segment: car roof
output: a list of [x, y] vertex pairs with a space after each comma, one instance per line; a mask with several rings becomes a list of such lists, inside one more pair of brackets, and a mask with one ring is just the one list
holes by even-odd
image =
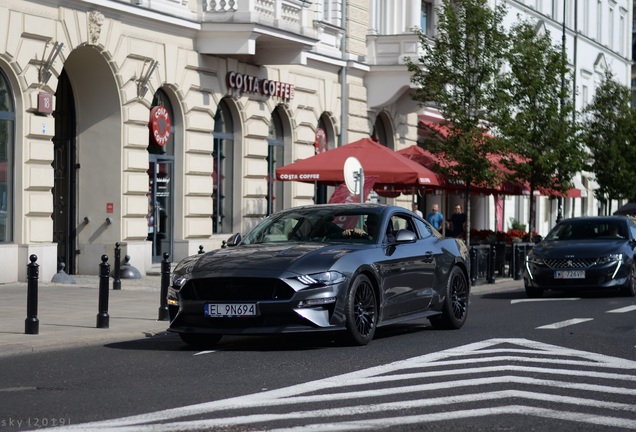
[[632, 219], [624, 215], [609, 215], [605, 216], [584, 216], [565, 219], [559, 223], [572, 222], [583, 222], [588, 221], [592, 222], [601, 221], [626, 221]]

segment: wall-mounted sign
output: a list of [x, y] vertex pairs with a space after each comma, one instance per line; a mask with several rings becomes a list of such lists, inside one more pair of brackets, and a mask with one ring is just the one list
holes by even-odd
[[157, 145], [162, 146], [166, 145], [170, 137], [171, 123], [170, 117], [167, 109], [163, 106], [159, 105], [152, 108], [150, 112], [150, 126], [152, 138]]
[[244, 93], [250, 93], [259, 94], [266, 96], [278, 97], [287, 100], [293, 100], [295, 91], [293, 84], [286, 83], [267, 79], [259, 79], [258, 77], [246, 75], [236, 72], [228, 72], [227, 77], [227, 84], [229, 88], [238, 90]]
[[114, 203], [106, 203], [106, 212], [107, 214], [111, 214], [114, 213]]
[[51, 114], [53, 111], [53, 95], [49, 93], [43, 92], [38, 93], [38, 101], [37, 112], [41, 114]]

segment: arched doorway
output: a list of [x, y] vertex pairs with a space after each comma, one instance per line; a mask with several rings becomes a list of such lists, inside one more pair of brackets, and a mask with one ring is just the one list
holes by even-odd
[[56, 92], [56, 107], [53, 115], [55, 120], [55, 134], [53, 138], [54, 152], [53, 168], [54, 172], [53, 201], [53, 242], [57, 243], [58, 267], [63, 266], [67, 274], [75, 274], [76, 270], [75, 257], [77, 253], [76, 229], [77, 195], [77, 179], [76, 116], [73, 90], [67, 73], [64, 69], [59, 77]]
[[152, 242], [152, 263], [161, 262], [164, 253], [172, 254], [174, 238], [174, 147], [175, 135], [170, 121], [174, 118], [173, 109], [167, 94], [160, 88], [155, 94], [151, 108], [151, 116], [149, 142], [148, 150], [149, 158], [148, 179], [149, 183], [148, 196], [148, 240]]

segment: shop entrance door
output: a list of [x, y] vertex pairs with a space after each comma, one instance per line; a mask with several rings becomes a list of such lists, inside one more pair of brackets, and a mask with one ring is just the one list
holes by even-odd
[[149, 167], [148, 174], [149, 178], [148, 207], [148, 240], [152, 242], [152, 263], [158, 263], [162, 261], [164, 252], [169, 253], [169, 259], [172, 259], [173, 239], [173, 160], [164, 156], [160, 156], [149, 154]]
[[53, 138], [54, 152], [53, 168], [54, 172], [53, 199], [53, 240], [57, 245], [57, 253], [58, 265], [63, 264], [65, 272], [69, 274], [76, 274], [76, 256], [78, 252], [76, 242], [77, 232], [76, 228], [77, 186], [77, 171], [78, 167], [76, 159], [76, 117], [73, 91], [68, 77], [64, 69], [59, 78], [56, 93], [56, 105], [54, 113], [55, 123], [55, 134]]

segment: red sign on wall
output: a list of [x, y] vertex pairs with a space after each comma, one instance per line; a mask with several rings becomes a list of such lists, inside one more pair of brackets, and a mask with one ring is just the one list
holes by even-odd
[[153, 139], [157, 145], [162, 146], [166, 145], [170, 137], [171, 121], [168, 111], [165, 107], [160, 105], [152, 108], [150, 112], [150, 126]]
[[114, 213], [114, 203], [106, 203], [106, 211], [109, 215], [110, 214]]
[[38, 104], [37, 109], [38, 113], [43, 114], [51, 114], [53, 111], [53, 95], [49, 93], [43, 92], [38, 93]]

